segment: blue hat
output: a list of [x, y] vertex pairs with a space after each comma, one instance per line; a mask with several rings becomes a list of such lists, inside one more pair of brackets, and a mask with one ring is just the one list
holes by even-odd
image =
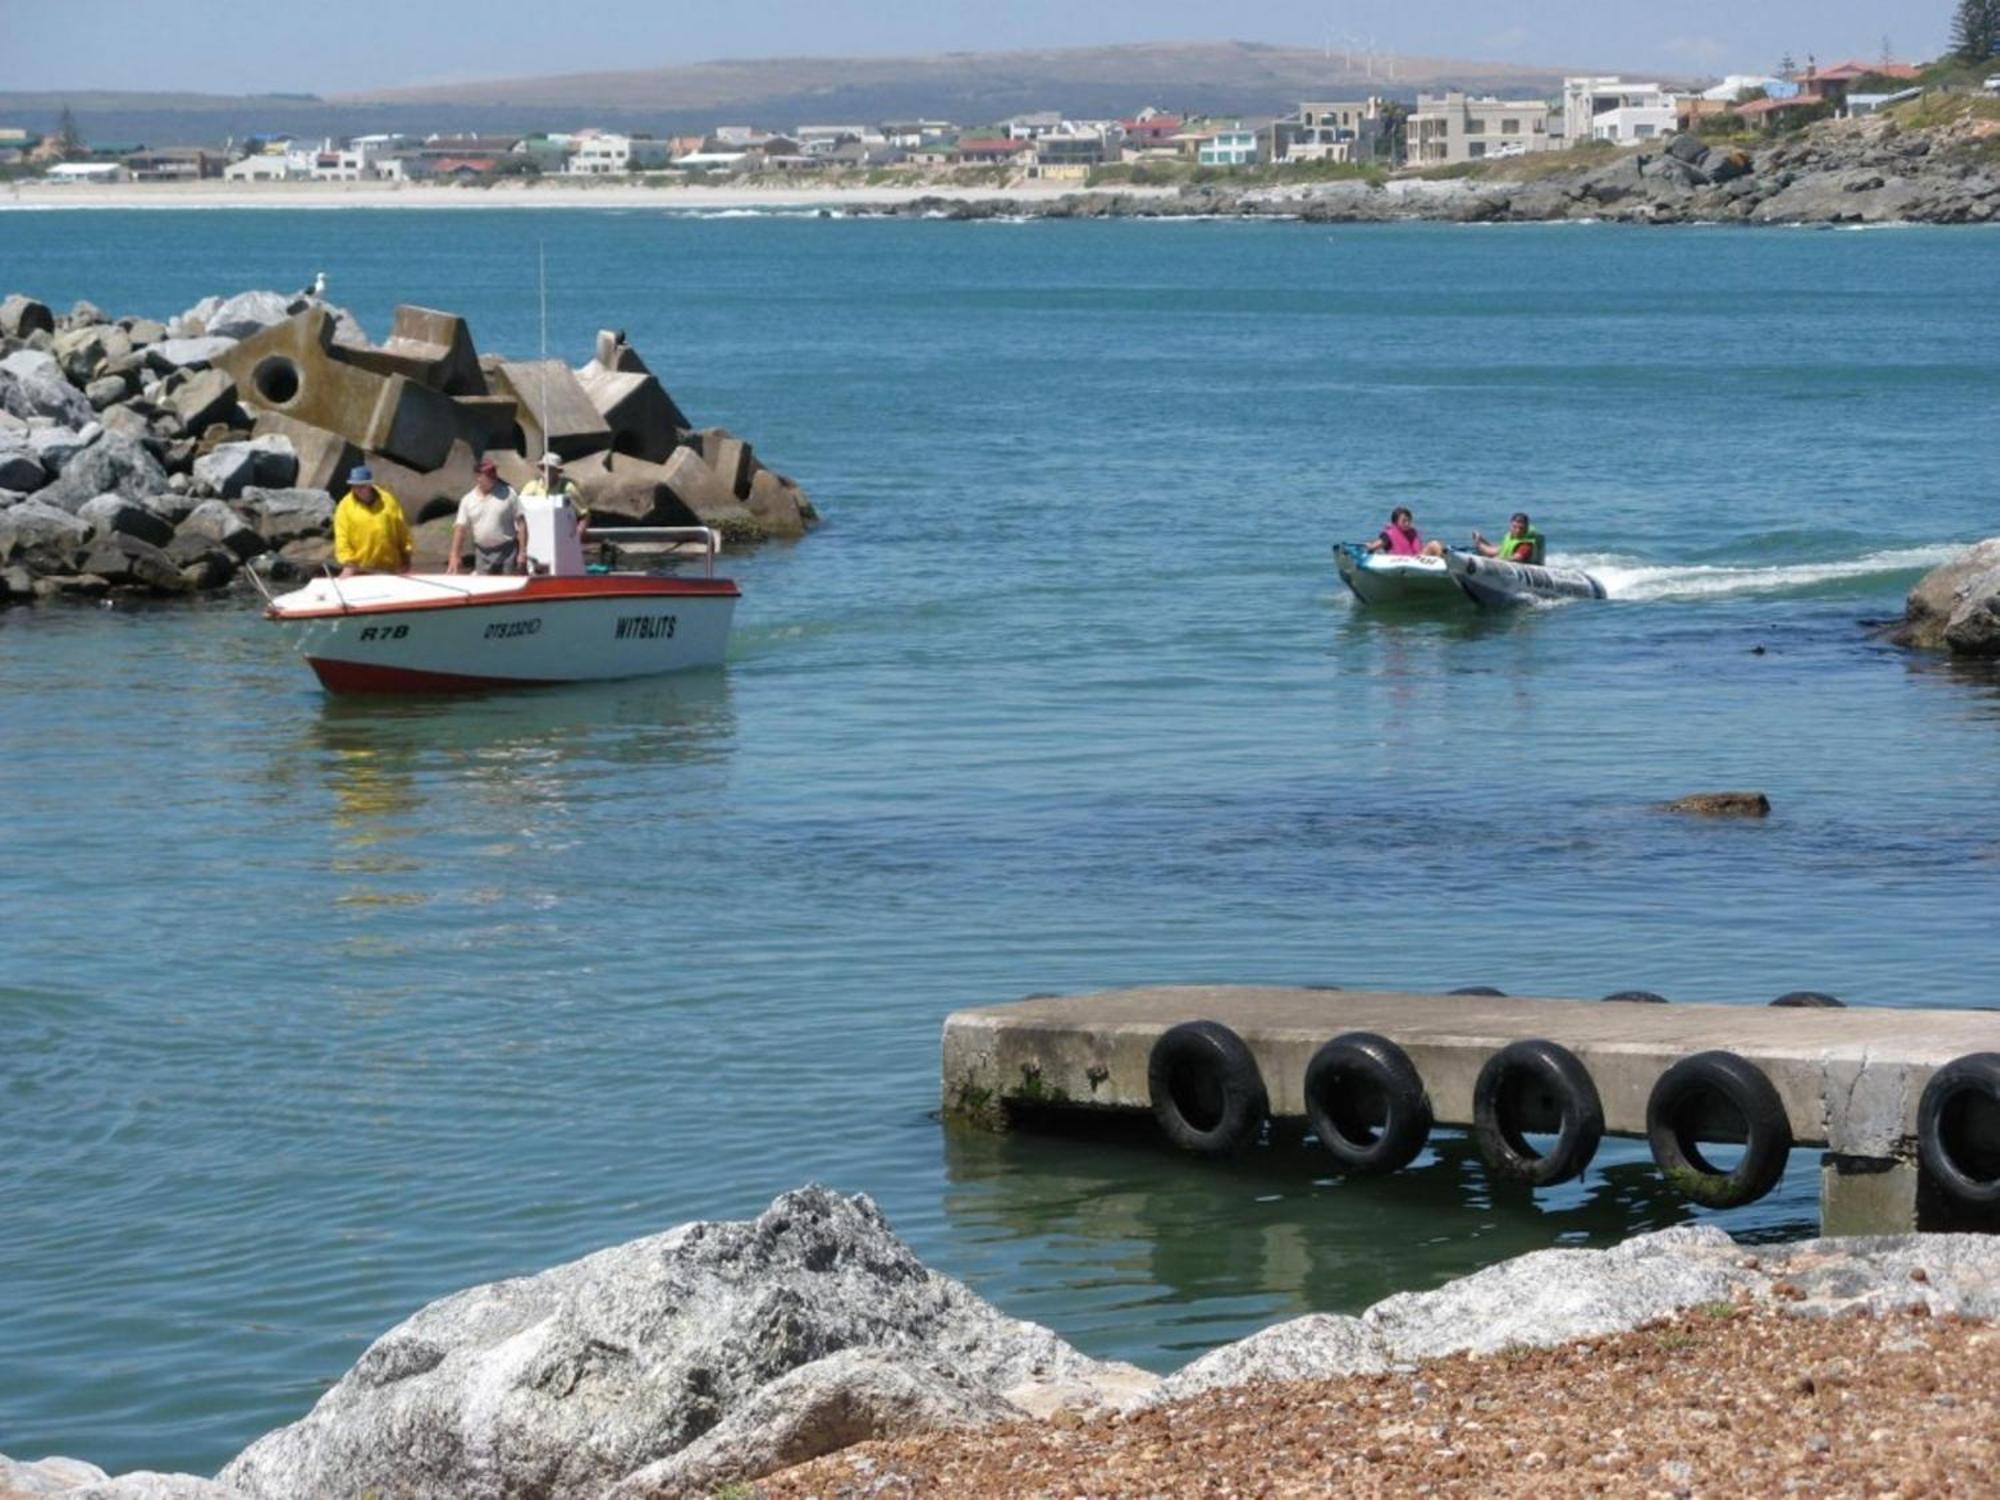
[[348, 476], [349, 485], [373, 483], [373, 470], [364, 464], [352, 468]]

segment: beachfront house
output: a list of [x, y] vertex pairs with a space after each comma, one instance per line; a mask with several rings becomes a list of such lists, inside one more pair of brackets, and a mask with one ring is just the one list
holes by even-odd
[[580, 136], [564, 170], [569, 175], [618, 175], [667, 167], [672, 161], [671, 143], [645, 135], [595, 131]]
[[129, 172], [122, 162], [85, 161], [60, 163], [48, 167], [45, 174], [46, 180], [54, 183], [75, 184], [96, 184], [121, 182], [129, 179]]
[[1242, 167], [1257, 164], [1262, 156], [1259, 129], [1236, 123], [1216, 130], [1197, 146], [1197, 164], [1207, 167]]
[[1676, 97], [1656, 83], [1630, 83], [1616, 76], [1577, 76], [1564, 79], [1562, 110], [1562, 137], [1572, 146], [1593, 140], [1625, 145], [1671, 135], [1677, 128]]
[[1174, 154], [1186, 122], [1182, 116], [1168, 113], [1149, 107], [1133, 117], [1119, 121], [1123, 158], [1128, 161], [1137, 160], [1149, 154], [1157, 156]]
[[146, 150], [127, 155], [123, 160], [133, 181], [198, 181], [221, 176], [225, 168], [224, 158], [218, 153], [201, 148], [183, 147]]
[[1064, 133], [1070, 128], [1060, 113], [1053, 111], [1040, 111], [1014, 117], [1002, 123], [1002, 130], [1011, 140], [1034, 141], [1049, 135]]
[[356, 137], [339, 147], [328, 145], [316, 154], [309, 174], [315, 181], [370, 181], [401, 176], [400, 167], [387, 165], [406, 147], [403, 138], [395, 135], [376, 134]]
[[1484, 159], [1544, 151], [1553, 148], [1552, 122], [1561, 118], [1545, 100], [1509, 100], [1450, 91], [1442, 95], [1421, 95], [1405, 126], [1408, 162], [1417, 167], [1451, 166]]
[[1032, 141], [1007, 137], [990, 137], [960, 140], [953, 153], [954, 164], [1029, 168], [1035, 162], [1036, 146]]
[[1271, 153], [1273, 160], [1288, 163], [1320, 161], [1342, 163], [1390, 159], [1393, 155], [1393, 115], [1384, 99], [1373, 97], [1362, 101], [1302, 102], [1295, 115], [1274, 123]]
[[1046, 135], [1035, 142], [1035, 158], [1028, 171], [1031, 177], [1046, 180], [1086, 180], [1093, 169], [1110, 159], [1115, 152], [1101, 132], [1076, 130], [1071, 132]]

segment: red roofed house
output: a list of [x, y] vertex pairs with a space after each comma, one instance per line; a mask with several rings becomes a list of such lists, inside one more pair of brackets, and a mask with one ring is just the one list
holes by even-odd
[[1139, 117], [1118, 122], [1124, 133], [1127, 146], [1142, 150], [1152, 149], [1175, 150], [1175, 137], [1183, 130], [1184, 122], [1181, 116], [1147, 111]]
[[956, 162], [971, 165], [1002, 165], [1015, 164], [1028, 165], [1036, 155], [1034, 141], [1003, 138], [962, 139], [952, 151]]

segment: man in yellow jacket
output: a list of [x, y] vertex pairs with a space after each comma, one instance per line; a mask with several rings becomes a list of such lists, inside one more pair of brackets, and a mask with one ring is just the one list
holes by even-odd
[[334, 552], [343, 577], [372, 572], [401, 573], [409, 570], [415, 544], [400, 503], [392, 493], [374, 485], [372, 471], [364, 465], [353, 468], [348, 477], [349, 491], [336, 508], [334, 518]]

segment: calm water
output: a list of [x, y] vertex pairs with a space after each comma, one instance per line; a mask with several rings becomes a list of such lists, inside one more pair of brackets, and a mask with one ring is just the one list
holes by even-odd
[[[1882, 1005], [1992, 1005], [2000, 864], [2000, 680], [1903, 657], [1863, 631], [1950, 545], [2000, 530], [2000, 236], [1979, 230], [1834, 233], [1189, 224], [955, 225], [597, 213], [274, 213], [0, 213], [0, 286], [164, 316], [217, 289], [301, 285], [317, 268], [378, 337], [400, 298], [464, 311], [484, 348], [533, 351], [535, 245], [548, 243], [552, 340], [578, 360], [599, 324], [625, 327], [695, 419], [734, 427], [810, 489], [829, 521], [810, 541], [733, 560], [746, 594], [729, 669], [702, 679], [409, 706], [330, 702], [242, 601], [168, 609], [47, 608], [0, 613], [0, 1451], [205, 1470], [308, 1405], [372, 1337], [431, 1297], [694, 1218], [742, 1215], [808, 1178], [875, 1195], [928, 1261], [1094, 1352], [1164, 1367], [1288, 1314], [1352, 1307], [1547, 1243], [1599, 1243], [1678, 1220], [1637, 1145], [1609, 1141], [1585, 1182], [1538, 1196], [1494, 1195], [1460, 1139], [1390, 1182], [1335, 1182], [1302, 1150], [1222, 1171], [1140, 1145], [946, 1136], [933, 1119], [939, 1022], [951, 1008], [1040, 992], [1159, 980], [1361, 982], [1749, 1001], [1808, 987]], [[1619, 598], [1489, 623], [1384, 622], [1351, 609], [1327, 564], [1330, 540], [1370, 532], [1396, 499], [1452, 537], [1528, 504], [1560, 553], [1592, 559]], [[1764, 788], [1778, 811], [1758, 826], [1672, 821], [1650, 802], [1717, 785]], [[1814, 1159], [1801, 1152], [1781, 1192], [1723, 1222], [1765, 1236], [1812, 1225]]]

